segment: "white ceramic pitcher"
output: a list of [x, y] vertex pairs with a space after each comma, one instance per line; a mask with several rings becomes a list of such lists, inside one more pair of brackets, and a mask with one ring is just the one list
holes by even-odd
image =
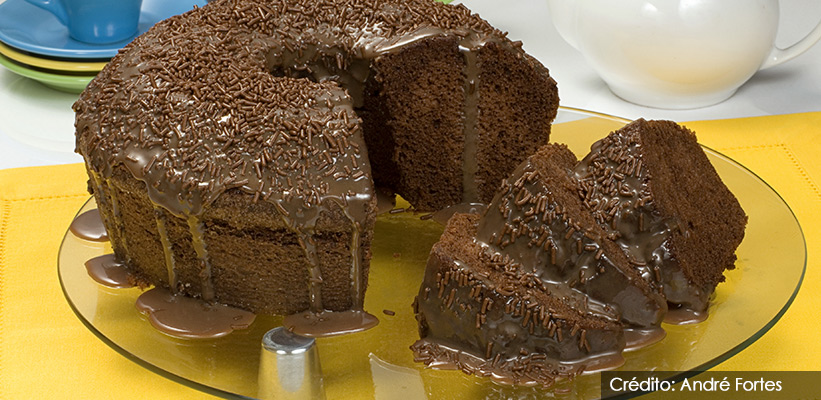
[[728, 98], [758, 70], [780, 64], [804, 52], [821, 38], [821, 22], [808, 35], [790, 47], [783, 49], [775, 47], [779, 16], [779, 0], [547, 0], [551, 17], [561, 36], [581, 53], [616, 95], [631, 102], [657, 108], [697, 108], [721, 102]]

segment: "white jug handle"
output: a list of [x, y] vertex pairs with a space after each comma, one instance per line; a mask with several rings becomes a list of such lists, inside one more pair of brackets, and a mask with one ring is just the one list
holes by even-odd
[[808, 50], [817, 42], [821, 39], [821, 21], [809, 34], [794, 44], [786, 48], [782, 48], [774, 47], [767, 58], [762, 65], [760, 69], [765, 69], [785, 62], [792, 59]]
[[547, 4], [551, 18], [556, 29], [562, 38], [570, 45], [578, 50], [576, 27], [577, 17], [578, 0], [547, 0]]

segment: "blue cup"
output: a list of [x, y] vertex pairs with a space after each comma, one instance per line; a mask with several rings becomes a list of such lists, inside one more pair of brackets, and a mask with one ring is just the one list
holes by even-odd
[[67, 27], [70, 35], [73, 39], [83, 42], [94, 44], [103, 44], [119, 42], [132, 37], [137, 33], [142, 0], [25, 0], [28, 2], [50, 12], [57, 17], [59, 21]]

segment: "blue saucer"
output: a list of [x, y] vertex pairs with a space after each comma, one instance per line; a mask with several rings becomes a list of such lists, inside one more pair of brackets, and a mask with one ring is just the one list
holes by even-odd
[[[44, 56], [77, 59], [107, 59], [116, 55], [118, 50], [130, 42], [133, 38], [115, 43], [98, 45], [76, 41], [69, 36], [68, 29], [52, 14], [22, 0], [7, 0], [0, 4], [0, 41], [17, 49]], [[137, 35], [144, 33], [157, 22], [192, 9], [196, 6], [203, 7], [208, 0], [143, 0], [139, 25]]]

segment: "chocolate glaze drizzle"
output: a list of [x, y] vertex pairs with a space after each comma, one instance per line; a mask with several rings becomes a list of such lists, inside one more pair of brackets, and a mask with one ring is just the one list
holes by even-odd
[[[198, 261], [200, 265], [201, 291], [203, 300], [208, 301], [214, 300], [215, 296], [212, 279], [212, 269], [210, 260], [204, 235], [204, 228], [199, 219], [193, 216], [188, 216], [187, 220], [189, 229], [192, 239], [192, 243], [197, 256]], [[173, 274], [169, 274], [169, 283], [173, 278]], [[169, 265], [166, 269], [173, 270], [173, 265]]]
[[646, 328], [627, 328], [624, 330], [625, 338], [625, 351], [631, 351], [643, 348], [659, 342], [666, 337], [666, 333], [664, 329], [659, 326]]
[[155, 205], [154, 212], [158, 232], [163, 250], [168, 278], [169, 286], [173, 293], [178, 293], [177, 283], [176, 263], [174, 254], [166, 226], [166, 218], [160, 207]]
[[[143, 293], [137, 300], [136, 306], [139, 311], [149, 316], [152, 326], [164, 333], [175, 337], [203, 339], [220, 337], [239, 329], [246, 329], [255, 319], [255, 314], [232, 307], [208, 302], [198, 299], [177, 295], [161, 288], [154, 288]], [[134, 280], [126, 264], [120, 261], [115, 254], [105, 254], [86, 261], [85, 266], [90, 278], [106, 287], [119, 289], [135, 287]], [[78, 232], [97, 232], [94, 223], [100, 217], [96, 208], [76, 217], [71, 226], [75, 226]], [[98, 226], [103, 227], [100, 220]], [[92, 238], [101, 236], [95, 234]]]
[[[119, 206], [116, 194], [112, 192], [107, 196], [97, 195], [95, 198], [98, 204], [96, 211], [101, 218], [108, 240], [124, 237], [124, 226], [119, 222], [121, 219]], [[100, 174], [89, 168], [87, 162], [87, 169], [89, 173], [91, 183], [94, 187], [95, 193], [104, 193], [104, 184], [111, 191], [111, 187], [110, 180], [103, 178]], [[127, 265], [129, 260], [127, 244], [125, 240], [119, 240], [118, 242], [122, 249], [122, 253], [125, 259]], [[108, 209], [110, 214], [104, 214], [100, 213], [100, 208]]]
[[459, 48], [465, 59], [465, 99], [463, 107], [464, 123], [463, 133], [464, 139], [464, 145], [462, 157], [463, 163], [463, 177], [462, 182], [463, 188], [462, 203], [478, 203], [480, 199], [478, 185], [476, 181], [476, 174], [478, 170], [478, 163], [477, 158], [479, 137], [477, 127], [479, 111], [478, 106], [479, 86], [478, 50], [485, 45], [486, 41], [475, 36], [461, 40]]
[[704, 321], [707, 319], [709, 314], [707, 310], [698, 311], [688, 307], [672, 307], [665, 316], [664, 322], [669, 324], [682, 325], [699, 323]]

